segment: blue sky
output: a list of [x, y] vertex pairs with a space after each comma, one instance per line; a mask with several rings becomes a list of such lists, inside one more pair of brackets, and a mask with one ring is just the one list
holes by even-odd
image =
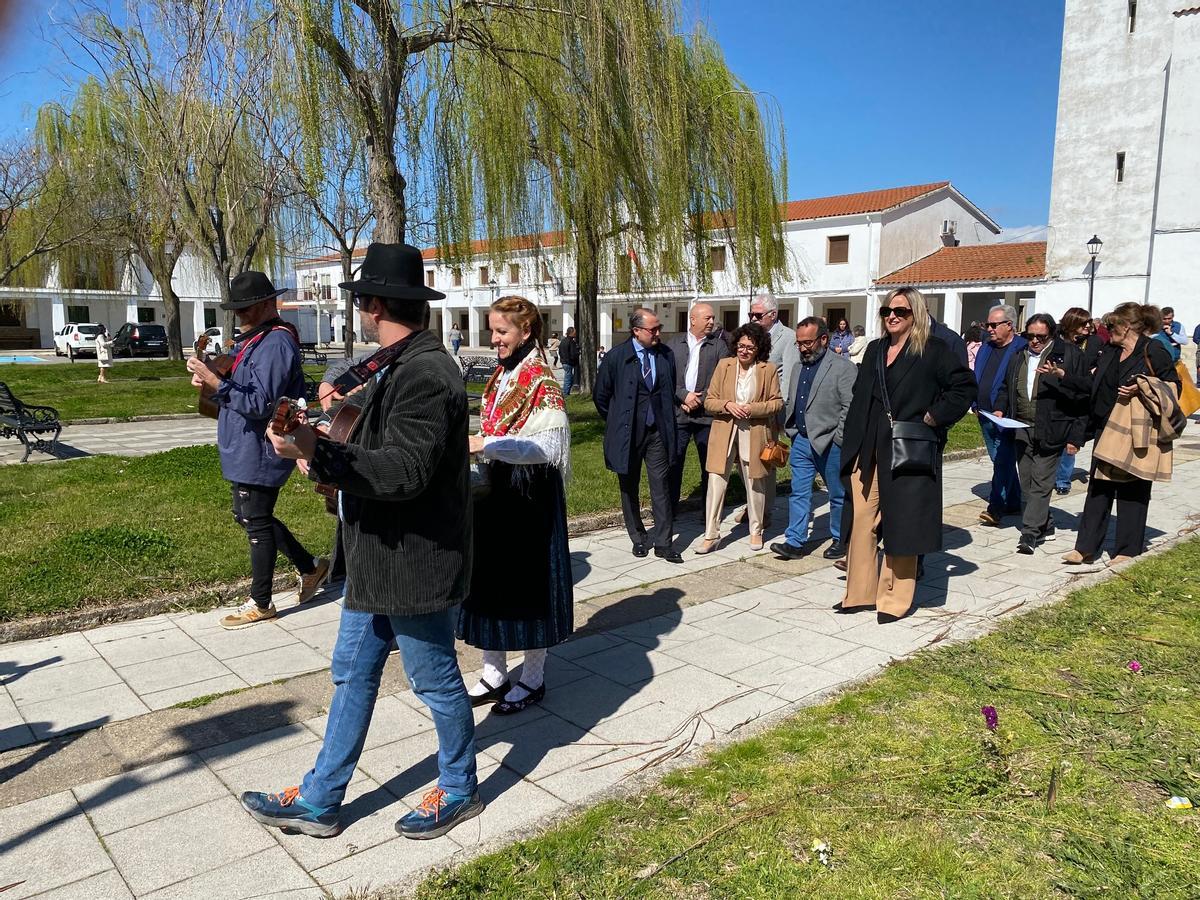
[[[746, 83], [776, 99], [786, 128], [791, 200], [948, 179], [1007, 229], [1045, 224], [1048, 210], [1064, 0], [961, 0], [957, 3], [904, 0], [682, 0], [689, 16], [703, 18], [724, 48], [728, 62]], [[29, 126], [28, 108], [63, 95], [70, 71], [42, 36], [55, 36], [54, 20], [70, 9], [65, 0], [21, 0], [0, 45], [0, 134]]]

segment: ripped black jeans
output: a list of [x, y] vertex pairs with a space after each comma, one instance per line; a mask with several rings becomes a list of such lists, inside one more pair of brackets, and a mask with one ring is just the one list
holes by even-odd
[[232, 482], [232, 510], [234, 519], [246, 532], [249, 539], [252, 574], [251, 598], [261, 607], [266, 608], [271, 602], [273, 578], [277, 553], [281, 552], [295, 565], [302, 575], [311, 574], [315, 569], [315, 559], [274, 515], [274, 508], [281, 488]]

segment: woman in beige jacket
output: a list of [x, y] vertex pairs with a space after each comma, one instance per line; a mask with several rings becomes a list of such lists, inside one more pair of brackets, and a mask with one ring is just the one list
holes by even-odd
[[750, 528], [750, 546], [752, 550], [762, 550], [767, 478], [776, 477], [760, 460], [761, 452], [772, 434], [771, 426], [783, 408], [778, 368], [767, 361], [770, 351], [770, 337], [759, 324], [750, 323], [739, 327], [732, 336], [736, 357], [720, 360], [714, 373], [705, 400], [705, 411], [713, 416], [706, 463], [709, 480], [706, 504], [706, 530], [703, 543], [695, 552], [704, 554], [716, 549], [720, 540], [719, 525], [731, 467], [737, 460], [746, 489]]

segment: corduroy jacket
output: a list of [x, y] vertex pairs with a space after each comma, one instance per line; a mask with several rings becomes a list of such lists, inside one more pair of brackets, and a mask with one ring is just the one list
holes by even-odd
[[345, 607], [355, 611], [410, 617], [440, 611], [461, 603], [467, 595], [471, 568], [472, 526], [468, 471], [468, 406], [460, 370], [434, 333], [419, 331], [381, 379], [367, 387], [363, 411], [346, 445], [319, 440], [309, 477], [341, 489], [342, 535], [347, 565]]

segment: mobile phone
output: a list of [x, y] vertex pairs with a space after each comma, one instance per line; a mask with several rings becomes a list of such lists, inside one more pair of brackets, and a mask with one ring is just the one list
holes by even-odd
[[1051, 367], [1061, 367], [1065, 361], [1065, 356], [1062, 354], [1053, 354], [1048, 357], [1047, 361]]

